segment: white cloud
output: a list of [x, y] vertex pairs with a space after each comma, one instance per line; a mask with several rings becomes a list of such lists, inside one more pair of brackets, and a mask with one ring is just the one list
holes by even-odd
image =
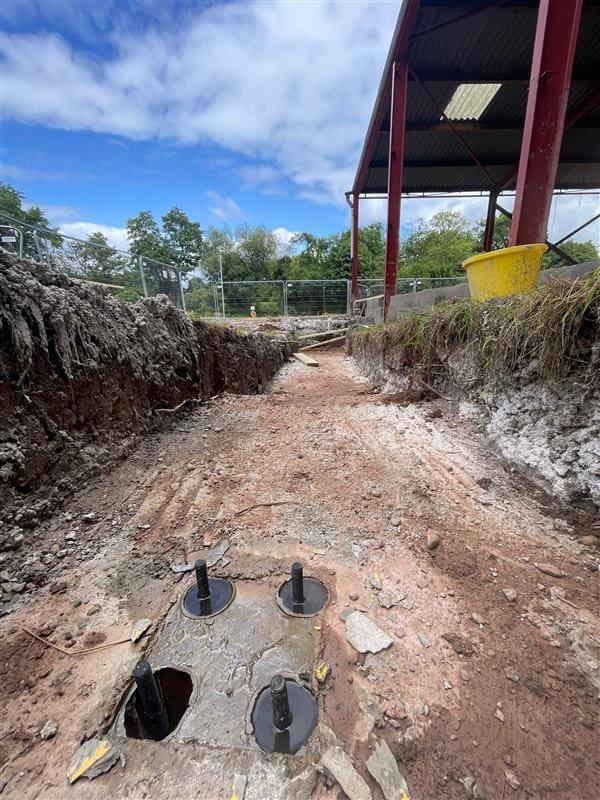
[[98, 231], [104, 234], [110, 246], [125, 251], [129, 250], [129, 245], [126, 228], [122, 228], [98, 223], [82, 221], [67, 223], [59, 225], [59, 230], [66, 235], [85, 240], [91, 234]]
[[84, 172], [71, 172], [48, 169], [39, 169], [24, 167], [3, 162], [0, 166], [0, 176], [3, 180], [10, 179], [27, 182], [30, 181], [34, 182], [38, 181], [45, 182], [71, 184], [78, 184], [93, 177], [88, 173]]
[[243, 211], [233, 198], [223, 196], [216, 191], [208, 190], [205, 194], [210, 204], [210, 211], [215, 218], [222, 222], [236, 219], [240, 219], [245, 216]]
[[77, 207], [68, 205], [36, 204], [35, 203], [25, 202], [22, 207], [27, 210], [37, 205], [49, 220], [51, 223], [57, 223], [65, 219], [80, 218], [80, 212]]
[[279, 227], [273, 230], [273, 233], [277, 241], [278, 249], [278, 255], [284, 255], [290, 252], [292, 238], [299, 232], [289, 230], [284, 227]]
[[102, 54], [76, 47], [56, 34], [4, 34], [0, 47], [3, 57], [3, 117], [68, 130], [88, 130], [131, 139], [164, 139], [183, 144], [215, 143], [258, 163], [259, 175], [241, 175], [247, 183], [254, 177], [272, 189], [280, 175], [310, 198], [343, 203], [343, 192], [350, 187], [399, 6], [399, 2], [355, 2], [275, 0], [267, 3], [225, 3], [197, 5], [164, 23], [147, 20], [146, 30], [135, 34], [116, 20], [110, 35], [99, 34], [111, 47], [103, 48]]

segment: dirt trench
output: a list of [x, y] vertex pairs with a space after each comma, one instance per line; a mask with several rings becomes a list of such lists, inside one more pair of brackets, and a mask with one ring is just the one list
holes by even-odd
[[[599, 748], [600, 632], [597, 552], [575, 541], [595, 522], [581, 514], [564, 517], [546, 497], [517, 479], [488, 448], [481, 433], [442, 400], [404, 405], [395, 397], [376, 393], [340, 352], [321, 353], [318, 370], [288, 363], [263, 396], [225, 396], [177, 417], [171, 430], [144, 437], [133, 454], [104, 474], [92, 478], [63, 510], [42, 523], [43, 548], [67, 549], [62, 572], [50, 585], [23, 597], [15, 610], [1, 621], [0, 664], [4, 701], [0, 732], [0, 788], [10, 798], [116, 797], [188, 798], [190, 793], [203, 798], [229, 797], [233, 771], [248, 770], [247, 799], [289, 797], [342, 798], [338, 785], [320, 773], [304, 794], [287, 784], [277, 796], [262, 789], [268, 757], [241, 751], [206, 747], [192, 740], [181, 744], [126, 740], [121, 743], [124, 760], [104, 776], [67, 787], [64, 771], [81, 740], [108, 729], [133, 667], [148, 644], [123, 644], [79, 655], [66, 655], [32, 638], [24, 627], [70, 652], [127, 638], [133, 621], [146, 616], [157, 626], [180, 595], [184, 579], [170, 568], [206, 554], [213, 544], [226, 539], [230, 546], [218, 574], [275, 590], [296, 558], [327, 583], [332, 600], [315, 625], [315, 654], [332, 668], [325, 684], [317, 687], [321, 720], [331, 728], [378, 800], [383, 796], [364, 766], [378, 738], [387, 740], [408, 783], [412, 800], [530, 798], [596, 800], [600, 783]], [[356, 607], [394, 637], [392, 646], [377, 655], [358, 655], [346, 640], [343, 616]], [[39, 732], [50, 719], [59, 728], [53, 738], [42, 742]], [[215, 619], [214, 632], [226, 624], [226, 614]], [[556, 578], [536, 567], [554, 566]]]

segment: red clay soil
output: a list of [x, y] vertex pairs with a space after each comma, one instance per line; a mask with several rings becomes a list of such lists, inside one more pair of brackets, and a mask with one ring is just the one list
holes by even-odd
[[[287, 365], [267, 395], [223, 396], [210, 405], [179, 416], [172, 430], [144, 438], [134, 454], [102, 476], [94, 477], [63, 511], [40, 525], [40, 550], [67, 549], [54, 570], [51, 587], [31, 591], [2, 623], [0, 662], [4, 709], [0, 726], [3, 797], [62, 798], [83, 790], [66, 788], [64, 771], [80, 740], [105, 727], [140, 651], [137, 645], [121, 645], [72, 657], [40, 644], [22, 631], [23, 625], [67, 650], [126, 638], [132, 622], [141, 616], [159, 619], [178, 579], [168, 566], [195, 558], [224, 536], [231, 542], [225, 574], [276, 582], [296, 557], [328, 582], [332, 596], [322, 631], [324, 657], [332, 671], [324, 689], [323, 720], [334, 730], [377, 799], [383, 797], [364, 766], [377, 737], [386, 738], [408, 783], [412, 800], [462, 799], [467, 797], [597, 800], [600, 783], [599, 742], [600, 641], [598, 553], [574, 541], [590, 523], [585, 517], [562, 518], [541, 495], [531, 493], [488, 449], [482, 436], [442, 400], [401, 405], [373, 392], [339, 352], [320, 353], [320, 368]], [[180, 797], [164, 774], [146, 778], [128, 764], [93, 782], [114, 797]], [[354, 607], [363, 610], [395, 638], [392, 647], [376, 655], [359, 656], [347, 641], [341, 615]], [[342, 797], [338, 788], [321, 775], [314, 797]], [[49, 719], [57, 723], [59, 732], [49, 741], [40, 741], [40, 730]], [[84, 524], [82, 514], [95, 512], [95, 524]]]

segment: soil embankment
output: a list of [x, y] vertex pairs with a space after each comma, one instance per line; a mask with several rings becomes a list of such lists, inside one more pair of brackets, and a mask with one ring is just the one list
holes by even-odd
[[600, 500], [600, 271], [587, 278], [569, 282], [556, 280], [543, 285], [534, 294], [481, 303], [463, 299], [408, 316], [405, 320], [382, 327], [356, 330], [349, 336], [349, 349], [363, 371], [376, 384], [391, 390], [450, 397], [460, 401], [460, 413], [478, 421], [507, 462], [563, 502], [599, 508]]
[[228, 328], [190, 320], [162, 296], [125, 306], [117, 301], [104, 289], [49, 272], [44, 266], [19, 260], [0, 250], [0, 493], [2, 497], [0, 549], [9, 552], [20, 548], [40, 520], [92, 474], [131, 451], [141, 433], [159, 427], [173, 417], [169, 410], [184, 402], [207, 399], [223, 391], [257, 394], [287, 358], [291, 346], [282, 339], [257, 333], [240, 334]]

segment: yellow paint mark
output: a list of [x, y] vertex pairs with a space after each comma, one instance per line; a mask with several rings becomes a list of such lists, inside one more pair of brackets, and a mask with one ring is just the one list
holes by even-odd
[[316, 678], [319, 683], [324, 683], [330, 670], [330, 666], [326, 662], [322, 661], [315, 665], [314, 673]]
[[94, 764], [99, 760], [109, 751], [111, 744], [109, 740], [101, 740], [93, 754], [87, 758], [80, 764], [78, 768], [76, 766], [67, 771], [67, 778], [70, 784], [74, 783], [79, 778]]
[[315, 625], [314, 628], [314, 630], [319, 631], [323, 628], [322, 627], [321, 625]]

